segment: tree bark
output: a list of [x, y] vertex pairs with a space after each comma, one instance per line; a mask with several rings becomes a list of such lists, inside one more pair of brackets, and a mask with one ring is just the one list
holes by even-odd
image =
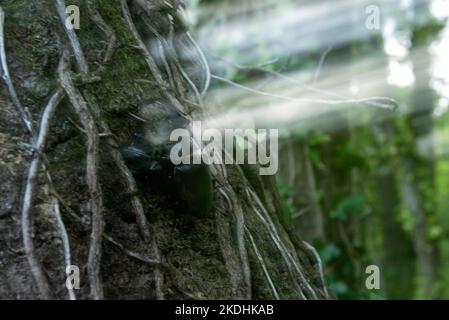
[[[168, 99], [180, 113], [195, 109], [190, 115], [193, 119], [201, 117], [202, 112], [186, 102], [186, 95], [171, 88], [166, 70], [155, 63], [147, 42], [156, 37], [145, 26], [146, 17], [152, 24], [152, 28], [169, 41], [170, 27], [180, 32], [179, 38], [187, 39], [177, 19], [171, 26], [169, 16], [176, 17], [180, 13], [158, 1], [112, 1], [108, 0], [70, 1], [81, 9], [81, 28], [71, 33], [65, 27], [56, 9], [63, 1], [18, 1], [0, 1], [5, 13], [5, 50], [13, 83], [26, 113], [32, 119], [33, 127], [37, 129], [43, 107], [54, 90], [63, 87], [66, 97], [60, 104], [52, 121], [44, 155], [45, 168], [41, 168], [32, 203], [32, 239], [40, 266], [50, 287], [51, 297], [58, 299], [72, 298], [66, 287], [67, 246], [63, 245], [60, 222], [52, 209], [59, 205], [70, 245], [71, 263], [80, 268], [81, 288], [75, 291], [77, 299], [130, 299], [246, 299], [250, 298], [309, 299], [322, 299], [327, 297], [319, 262], [312, 248], [284, 228], [278, 196], [272, 187], [273, 181], [262, 180], [253, 166], [217, 166], [213, 168], [214, 188], [214, 205], [209, 218], [199, 218], [186, 214], [169, 178], [153, 174], [134, 181], [117, 152], [117, 147], [129, 140], [135, 129], [131, 120], [121, 115], [133, 105], [147, 99]], [[31, 273], [21, 235], [22, 196], [29, 165], [35, 150], [26, 144], [34, 145], [34, 140], [22, 127], [21, 117], [10, 102], [9, 92], [2, 86], [0, 93], [0, 141], [2, 145], [0, 153], [0, 293], [0, 299], [34, 299], [45, 298]], [[57, 71], [61, 56], [68, 48], [72, 54], [70, 59], [77, 68]], [[189, 82], [173, 73], [177, 87], [189, 88]], [[190, 64], [201, 67], [200, 57], [194, 57]], [[88, 67], [79, 65], [81, 52]], [[170, 65], [171, 70], [182, 71], [180, 65]]]

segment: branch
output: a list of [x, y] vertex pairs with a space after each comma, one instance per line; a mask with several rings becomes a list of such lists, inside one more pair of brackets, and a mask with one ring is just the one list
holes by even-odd
[[[266, 65], [276, 62], [275, 61], [271, 61], [262, 65], [250, 66], [242, 65], [213, 53], [208, 53], [213, 56], [238, 69], [244, 71], [256, 71], [266, 73], [300, 86], [301, 86], [310, 91], [332, 97], [333, 97], [339, 100], [317, 99], [299, 99], [278, 95], [255, 89], [239, 84], [229, 79], [213, 75], [210, 76], [215, 79], [226, 83], [236, 87], [256, 94], [291, 101], [302, 103], [325, 104], [330, 105], [357, 104], [394, 110], [398, 108], [397, 102], [394, 99], [386, 97], [372, 97], [357, 99], [351, 99], [341, 95], [321, 89], [318, 89], [310, 85], [305, 84], [294, 78], [276, 71], [270, 70], [265, 68]], [[318, 68], [322, 68], [320, 64]]]
[[112, 244], [114, 245], [121, 250], [126, 254], [131, 257], [137, 260], [145, 263], [150, 265], [151, 266], [159, 266], [162, 262], [158, 259], [153, 258], [149, 258], [133, 251], [129, 250], [126, 248], [120, 243], [115, 240], [111, 237], [106, 234], [104, 234], [104, 238]]
[[[63, 246], [63, 252], [65, 265], [64, 274], [67, 267], [72, 265], [71, 260], [71, 254], [70, 243], [66, 228], [60, 212], [60, 204], [61, 200], [57, 195], [56, 189], [55, 189], [52, 177], [48, 168], [47, 160], [44, 154], [43, 156], [44, 162], [42, 166], [46, 176], [47, 182], [48, 187], [49, 187], [52, 206], [52, 212], [54, 216], [57, 223], [57, 227]], [[70, 300], [76, 300], [76, 296], [73, 288], [67, 288]]]
[[10, 97], [14, 106], [19, 114], [24, 125], [27, 131], [31, 134], [33, 130], [32, 127], [32, 123], [25, 112], [18, 97], [11, 79], [9, 72], [6, 56], [5, 50], [4, 33], [4, 26], [5, 14], [3, 9], [0, 5], [0, 52], [1, 68], [2, 70], [1, 75], [5, 82], [7, 86]]
[[280, 297], [274, 284], [268, 271], [267, 267], [263, 258], [250, 231], [245, 227], [245, 235], [247, 236], [251, 243], [254, 252], [260, 264], [266, 279], [269, 285], [272, 294], [276, 300], [280, 300]]
[[397, 109], [397, 104], [395, 100], [391, 98], [385, 97], [374, 97], [358, 99], [341, 99], [337, 100], [321, 99], [295, 98], [271, 93], [251, 88], [235, 82], [229, 79], [225, 78], [215, 75], [211, 75], [212, 78], [231, 85], [238, 88], [260, 95], [294, 102], [311, 104], [334, 105], [362, 104], [365, 104], [377, 107], [386, 109], [393, 110]]
[[[53, 214], [57, 222], [59, 232], [61, 236], [63, 247], [64, 258], [65, 266], [66, 271], [67, 267], [72, 265], [71, 258], [71, 254], [69, 238], [62, 218], [60, 210], [59, 201], [55, 196], [52, 196], [52, 200]], [[76, 300], [76, 296], [72, 287], [67, 287], [69, 295], [69, 300]]]
[[172, 89], [172, 90], [176, 90], [175, 84], [173, 79], [173, 75], [168, 63], [165, 53], [164, 45], [167, 46], [166, 41], [153, 27], [149, 22], [147, 18], [145, 17], [144, 16], [143, 21], [148, 29], [155, 35], [158, 42], [158, 46], [160, 57], [164, 66], [165, 70], [167, 74], [170, 85]]
[[203, 52], [200, 47], [190, 34], [189, 32], [185, 32], [188, 38], [194, 46], [198, 52], [202, 62], [205, 69], [206, 77], [205, 82], [201, 95], [204, 97], [210, 85], [211, 77], [211, 73], [209, 65], [205, 56]]
[[22, 231], [24, 247], [31, 270], [33, 276], [40, 292], [44, 299], [50, 299], [52, 295], [48, 281], [45, 275], [40, 262], [36, 255], [33, 239], [33, 220], [32, 204], [34, 199], [36, 186], [43, 153], [50, 127], [50, 122], [57, 106], [64, 96], [63, 89], [58, 89], [53, 95], [45, 108], [41, 121], [36, 143], [34, 146], [35, 150], [31, 164], [29, 168], [23, 201], [21, 214], [22, 218]]
[[86, 133], [87, 143], [86, 170], [86, 179], [89, 191], [92, 215], [90, 243], [88, 262], [87, 266], [91, 288], [91, 294], [94, 299], [103, 299], [103, 293], [100, 275], [101, 248], [103, 229], [104, 229], [103, 214], [102, 190], [98, 180], [99, 150], [99, 137], [97, 128], [93, 117], [89, 110], [86, 102], [81, 94], [74, 85], [70, 75], [69, 66], [69, 54], [67, 50], [64, 50], [62, 58], [58, 68], [59, 82], [64, 89], [82, 124]]
[[[43, 156], [44, 161], [43, 166], [46, 176], [47, 182], [50, 192], [52, 208], [52, 212], [55, 218], [57, 225], [58, 230], [63, 246], [63, 252], [65, 265], [64, 274], [66, 274], [67, 267], [72, 265], [70, 243], [68, 235], [60, 210], [60, 202], [63, 202], [59, 196], [54, 186], [53, 179], [48, 169], [47, 160], [45, 156]], [[76, 296], [73, 288], [67, 287], [68, 292], [70, 300], [76, 300]]]
[[128, 5], [126, 0], [120, 0], [122, 9], [123, 15], [134, 38], [137, 43], [137, 47], [140, 49], [149, 68], [157, 84], [162, 92], [165, 96], [170, 102], [179, 112], [185, 116], [187, 113], [184, 106], [168, 91], [167, 86], [154, 60], [149, 51], [138, 32], [135, 26], [130, 13]]
[[[98, 119], [101, 128], [104, 133], [108, 134], [106, 143], [109, 152], [125, 183], [126, 192], [131, 196], [131, 206], [137, 222], [141, 235], [145, 241], [150, 243], [154, 259], [149, 259], [126, 249], [109, 237], [105, 238], [117, 246], [128, 255], [141, 261], [151, 264], [157, 264], [152, 262], [157, 261], [161, 261], [158, 245], [154, 236], [151, 234], [145, 214], [142, 203], [138, 195], [138, 190], [135, 179], [127, 167], [122, 155], [117, 148], [117, 144], [106, 122], [100, 119], [100, 109], [93, 97], [86, 93], [85, 94], [86, 98], [88, 101], [94, 116]], [[155, 282], [155, 289], [157, 298], [160, 300], [164, 300], [163, 285], [163, 274], [157, 265], [154, 272]]]
[[[201, 61], [204, 67], [205, 75], [205, 81], [204, 86], [201, 92], [201, 96], [204, 97], [210, 85], [211, 78], [211, 74], [210, 67], [206, 58], [201, 48], [188, 31], [186, 31], [186, 35], [188, 39], [197, 51]], [[181, 5], [179, 8], [181, 12], [181, 14], [185, 16], [186, 15], [184, 10]]]
[[129, 170], [121, 154], [117, 148], [117, 144], [106, 122], [100, 119], [100, 109], [93, 97], [86, 93], [85, 94], [86, 98], [96, 119], [98, 120], [101, 129], [103, 133], [107, 134], [107, 141], [106, 145], [111, 156], [125, 183], [126, 193], [131, 196], [131, 205], [141, 234], [145, 241], [150, 241], [150, 233], [147, 220], [144, 211], [142, 203], [138, 195], [138, 190], [135, 179]]
[[333, 50], [332, 46], [329, 46], [322, 54], [319, 61], [318, 66], [316, 70], [313, 79], [314, 84], [318, 79], [320, 75], [321, 71], [328, 54]]
[[[294, 274], [296, 273], [299, 277], [304, 288], [301, 288], [301, 284], [298, 289], [298, 293], [304, 298], [308, 297], [304, 295], [303, 290], [307, 292], [312, 299], [318, 299], [316, 294], [301, 270], [301, 268], [299, 264], [294, 258], [286, 246], [281, 239], [276, 229], [276, 226], [257, 195], [253, 190], [247, 188], [246, 192], [248, 197], [249, 203], [253, 204], [252, 206], [254, 211], [259, 219], [266, 228], [279, 252], [280, 252], [287, 266], [292, 277], [295, 278]], [[260, 210], [257, 209], [256, 205], [258, 206]]]
[[86, 60], [79, 41], [75, 32], [74, 29], [67, 28], [66, 24], [67, 18], [65, 0], [54, 0], [57, 11], [62, 23], [64, 27], [65, 32], [69, 40], [71, 47], [76, 59], [79, 71], [84, 74], [88, 74], [89, 70]]
[[185, 71], [184, 69], [179, 61], [176, 50], [174, 46], [174, 26], [173, 19], [169, 14], [169, 30], [168, 41], [166, 41], [167, 47], [176, 67], [178, 68], [181, 73], [181, 74], [191, 88], [196, 98], [199, 105], [202, 106], [203, 104], [202, 98], [203, 98], [195, 84], [193, 82]]
[[[177, 88], [175, 85], [173, 72], [171, 70], [166, 58], [164, 49], [168, 51], [169, 56], [173, 62], [172, 66], [174, 69], [177, 68], [185, 80], [189, 85], [194, 94], [197, 99], [196, 103], [188, 100], [184, 98], [184, 102], [185, 101], [200, 108], [203, 104], [202, 98], [196, 86], [185, 71], [180, 63], [174, 48], [173, 39], [173, 23], [174, 22], [170, 21], [169, 28], [169, 33], [168, 40], [164, 39], [150, 23], [148, 18], [144, 16], [142, 19], [146, 26], [156, 37], [158, 41], [159, 45], [158, 45], [161, 56], [161, 59], [167, 74], [171, 87], [175, 92]], [[180, 79], [176, 79], [179, 86]], [[182, 96], [181, 92], [179, 95]]]
[[[32, 205], [38, 173], [43, 155], [43, 149], [45, 146], [50, 125], [50, 121], [53, 116], [55, 109], [64, 96], [62, 89], [58, 89], [53, 95], [44, 111], [43, 115], [41, 119], [40, 129], [35, 147], [35, 155], [30, 165], [22, 208], [22, 228], [24, 247], [31, 270], [39, 290], [43, 298], [48, 299], [51, 297], [50, 287], [46, 278], [40, 262], [36, 255], [32, 237], [34, 228], [32, 210]], [[32, 124], [25, 112], [16, 93], [10, 77], [6, 58], [4, 40], [4, 11], [0, 6], [0, 49], [1, 63], [3, 72], [2, 76], [6, 82], [11, 99], [22, 120], [24, 127], [33, 138], [34, 134]], [[64, 247], [64, 252], [65, 260], [70, 262], [70, 248], [67, 235], [63, 221], [57, 217], [58, 228]], [[59, 200], [52, 196], [52, 206], [56, 215], [59, 207]], [[45, 164], [41, 164], [46, 174], [48, 179], [51, 179]], [[69, 295], [72, 300], [76, 299], [74, 293], [69, 291]], [[52, 181], [48, 180], [50, 188], [53, 188]]]
[[[215, 179], [219, 185], [218, 190], [228, 204], [228, 208], [227, 212], [231, 212], [234, 219], [233, 230], [227, 221], [228, 219], [227, 214], [220, 213], [220, 210], [217, 210], [216, 218], [217, 234], [228, 274], [233, 291], [234, 298], [245, 299], [251, 299], [252, 291], [251, 274], [251, 270], [249, 265], [248, 254], [245, 244], [244, 233], [245, 223], [243, 210], [241, 204], [237, 201], [238, 197], [226, 178], [225, 165], [216, 165], [213, 172]], [[234, 237], [236, 241], [236, 247], [232, 246], [233, 240], [229, 239]], [[237, 260], [234, 256], [238, 256]]]
[[305, 247], [308, 251], [309, 255], [312, 259], [311, 260], [316, 262], [316, 266], [315, 267], [319, 277], [321, 283], [320, 283], [323, 289], [325, 296], [328, 297], [329, 295], [324, 278], [324, 275], [322, 262], [320, 257], [316, 249], [307, 242], [306, 241], [302, 241]]

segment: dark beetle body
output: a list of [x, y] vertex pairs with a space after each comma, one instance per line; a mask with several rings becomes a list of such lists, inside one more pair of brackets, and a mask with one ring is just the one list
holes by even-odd
[[207, 216], [211, 209], [213, 202], [213, 190], [212, 179], [209, 166], [205, 164], [186, 164], [174, 165], [169, 158], [170, 150], [178, 142], [171, 142], [169, 139], [172, 131], [179, 128], [185, 128], [190, 124], [188, 120], [181, 116], [171, 104], [163, 100], [155, 100], [145, 102], [136, 107], [129, 115], [141, 125], [137, 133], [132, 136], [132, 140], [129, 146], [121, 150], [127, 164], [130, 169], [134, 174], [159, 173], [163, 173], [167, 179], [172, 176], [175, 187], [181, 203], [187, 213], [202, 217]]
[[184, 165], [182, 164], [174, 167], [174, 179], [177, 190], [183, 202], [190, 213], [199, 216], [206, 216], [209, 214], [213, 201], [213, 189], [212, 180], [209, 168], [206, 164], [191, 165]]

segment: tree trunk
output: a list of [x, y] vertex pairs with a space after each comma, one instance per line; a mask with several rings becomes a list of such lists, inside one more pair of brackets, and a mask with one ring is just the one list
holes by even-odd
[[[182, 67], [171, 60], [168, 65], [158, 64], [148, 43], [155, 40], [159, 47], [159, 54], [173, 57], [173, 47], [193, 47], [179, 19], [179, 12], [157, 0], [112, 0], [70, 1], [80, 9], [81, 23], [79, 31], [66, 30], [60, 16], [64, 18], [63, 1], [2, 0], [0, 4], [5, 12], [4, 37], [7, 64], [21, 105], [10, 103], [11, 87], [1, 87], [0, 140], [2, 145], [0, 158], [0, 299], [75, 298], [79, 299], [126, 298], [149, 299], [246, 299], [250, 298], [309, 299], [327, 298], [319, 259], [314, 249], [284, 228], [278, 197], [272, 180], [262, 179], [254, 166], [218, 165], [212, 168], [214, 200], [211, 216], [200, 218], [186, 213], [170, 179], [162, 175], [148, 175], [135, 181], [126, 167], [117, 148], [129, 140], [136, 129], [131, 120], [121, 115], [132, 106], [148, 99], [165, 99], [191, 120], [201, 118], [202, 110], [187, 101], [196, 98], [182, 74]], [[49, 117], [49, 131], [41, 153], [28, 145], [39, 145], [21, 125], [21, 106], [32, 123], [32, 136], [45, 136], [43, 106], [50, 110], [62, 87], [65, 98], [58, 105], [54, 117]], [[65, 269], [67, 265], [79, 266], [81, 285], [79, 290], [67, 291]], [[197, 53], [187, 64], [196, 68], [197, 74], [207, 73]], [[31, 161], [42, 160], [37, 180], [30, 179]], [[68, 49], [72, 55], [73, 68], [69, 67], [68, 56], [61, 58]], [[55, 99], [48, 101], [54, 91]], [[66, 229], [69, 239], [63, 238]]]
[[[424, 152], [418, 149], [420, 140], [425, 138], [430, 139], [433, 133], [433, 114], [435, 99], [433, 90], [430, 86], [431, 78], [430, 63], [426, 64], [422, 68], [419, 64], [417, 54], [412, 54], [411, 58], [416, 76], [415, 87], [412, 94], [412, 102], [406, 122], [412, 138], [409, 143], [403, 146], [406, 155], [402, 161], [403, 170], [402, 189], [404, 200], [406, 207], [413, 219], [412, 240], [417, 259], [418, 280], [419, 286], [418, 297], [429, 299], [435, 296], [436, 292], [435, 283], [437, 276], [437, 249], [435, 244], [428, 236], [429, 222], [436, 209], [434, 198], [435, 190], [435, 166], [434, 151], [432, 146], [428, 146]], [[419, 26], [413, 32], [412, 45], [417, 51], [420, 46], [429, 44], [428, 36]], [[421, 17], [429, 17], [430, 13], [427, 2], [423, 5], [414, 0], [413, 5], [414, 12], [420, 13]], [[424, 49], [419, 56], [422, 61], [431, 62], [431, 55]]]
[[394, 124], [391, 119], [386, 118], [379, 124], [373, 125], [373, 135], [376, 142], [376, 146], [381, 150], [382, 154], [375, 164], [375, 173], [375, 182], [378, 196], [377, 201], [379, 205], [375, 206], [379, 216], [379, 222], [382, 234], [382, 270], [385, 270], [384, 281], [385, 292], [388, 298], [395, 299], [409, 299], [413, 298], [414, 290], [414, 283], [410, 280], [415, 278], [415, 270], [414, 265], [409, 262], [416, 258], [413, 251], [412, 242], [409, 235], [404, 231], [401, 223], [398, 218], [400, 193], [398, 186], [398, 179], [395, 173], [395, 167], [387, 164], [392, 162], [394, 156], [388, 147], [394, 134]]

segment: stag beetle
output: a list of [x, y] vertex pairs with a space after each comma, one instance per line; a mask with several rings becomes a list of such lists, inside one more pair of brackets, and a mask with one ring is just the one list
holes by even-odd
[[133, 106], [133, 110], [128, 112], [128, 116], [139, 123], [138, 132], [134, 133], [129, 144], [121, 149], [122, 154], [132, 173], [136, 175], [144, 173], [159, 172], [169, 173], [167, 179], [171, 178], [175, 181], [173, 185], [181, 201], [180, 202], [188, 213], [201, 217], [207, 216], [211, 209], [213, 202], [213, 191], [212, 178], [209, 166], [205, 164], [184, 164], [174, 165], [169, 158], [170, 150], [177, 142], [170, 141], [170, 134], [175, 129], [188, 127], [189, 121], [176, 110], [172, 104], [164, 100], [149, 100]]

